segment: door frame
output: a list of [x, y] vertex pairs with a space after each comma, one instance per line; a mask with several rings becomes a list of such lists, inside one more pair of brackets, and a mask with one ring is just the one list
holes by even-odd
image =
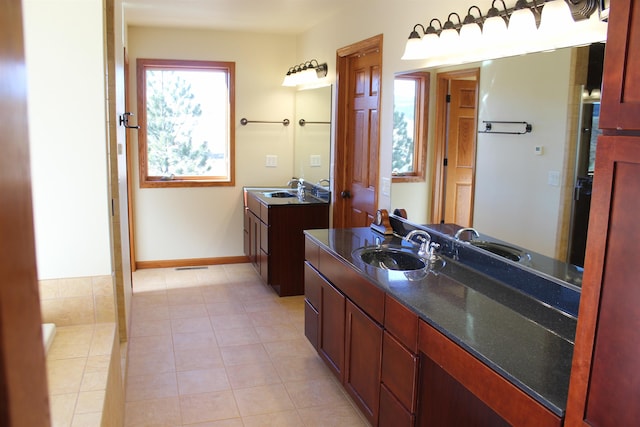
[[[454, 80], [474, 78], [478, 87], [480, 79], [480, 67], [474, 68], [437, 73], [436, 94], [435, 129], [434, 134], [434, 153], [432, 167], [432, 195], [431, 193], [432, 207], [431, 214], [429, 222], [435, 224], [441, 223], [444, 217], [445, 199], [446, 169], [444, 165], [444, 160], [447, 156], [448, 124], [449, 112], [447, 98], [449, 91], [450, 82]], [[476, 122], [478, 118], [477, 109], [476, 110]]]
[[[348, 109], [349, 93], [349, 77], [351, 70], [349, 64], [349, 56], [379, 50], [382, 55], [383, 35], [379, 34], [370, 38], [360, 41], [337, 50], [336, 67], [336, 114], [335, 125], [334, 169], [333, 173], [334, 179], [334, 193], [346, 187], [347, 171], [350, 164], [346, 150], [346, 145], [349, 133], [349, 113]], [[345, 224], [347, 212], [345, 203], [338, 193], [333, 196], [333, 226]], [[376, 165], [378, 178], [380, 169], [379, 156], [372, 163]], [[377, 210], [378, 198], [377, 186], [374, 197], [374, 204]], [[379, 93], [378, 104], [380, 110], [380, 97]], [[376, 144], [380, 144], [379, 137]]]

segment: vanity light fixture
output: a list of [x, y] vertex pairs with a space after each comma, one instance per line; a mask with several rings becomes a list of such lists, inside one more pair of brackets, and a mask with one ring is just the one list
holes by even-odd
[[315, 58], [310, 60], [289, 68], [282, 83], [282, 86], [287, 86], [291, 87], [299, 85], [313, 83], [326, 76], [328, 72], [328, 67], [327, 63], [319, 64]]
[[[444, 25], [436, 18], [432, 18], [427, 29], [421, 24], [416, 24], [411, 32], [407, 41], [402, 59], [407, 60], [428, 60], [428, 65], [441, 65], [474, 60], [492, 59], [500, 56], [520, 54], [602, 41], [606, 40], [606, 23], [596, 19], [600, 5], [599, 0], [516, 0], [515, 5], [509, 9], [503, 0], [492, 0], [491, 6], [484, 18], [478, 6], [471, 6], [463, 22], [455, 11], [450, 13]], [[433, 27], [435, 22], [439, 23], [439, 28]], [[477, 17], [472, 14], [472, 10], [477, 11]], [[458, 17], [457, 24], [451, 17]]]

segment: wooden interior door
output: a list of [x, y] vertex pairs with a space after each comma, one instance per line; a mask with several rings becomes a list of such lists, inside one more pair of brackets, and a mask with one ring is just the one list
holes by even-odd
[[479, 79], [479, 68], [438, 74], [436, 93], [436, 128], [435, 132], [434, 181], [432, 197], [433, 205], [430, 222], [435, 223], [445, 222], [466, 226], [473, 226], [473, 213], [477, 132], [477, 98]]
[[22, 6], [20, 0], [0, 0], [0, 15], [0, 145], [4, 149], [0, 161], [0, 290], [0, 426], [50, 426], [45, 357], [45, 352], [42, 343], [41, 314], [38, 287], [31, 187], [27, 106], [27, 81], [24, 56]]
[[477, 91], [477, 81], [469, 80], [451, 80], [450, 93], [448, 130], [447, 164], [446, 175], [445, 222], [457, 224], [464, 227], [471, 227], [473, 220], [473, 209], [476, 143]]
[[[377, 197], [379, 162], [379, 131], [380, 85], [382, 54], [382, 36], [377, 36], [338, 51], [338, 115], [337, 126], [338, 132], [335, 169], [336, 195], [334, 206], [334, 228], [370, 226], [377, 207]], [[347, 83], [341, 85], [341, 80]]]

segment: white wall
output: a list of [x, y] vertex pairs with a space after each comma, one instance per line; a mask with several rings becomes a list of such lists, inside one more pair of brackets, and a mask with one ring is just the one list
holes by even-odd
[[103, 41], [103, 0], [23, 0], [25, 44], [29, 91], [29, 124], [36, 244], [39, 279], [44, 279], [107, 275], [111, 274], [111, 262], [109, 228], [109, 196], [107, 182], [107, 164], [105, 110], [105, 75]]
[[[240, 119], [282, 121], [285, 117], [293, 122], [295, 89], [281, 86], [282, 80], [289, 67], [297, 63], [295, 55], [295, 37], [289, 36], [177, 29], [129, 27], [128, 32], [128, 50], [130, 65], [130, 110], [137, 112], [135, 78], [137, 58], [185, 59], [231, 61], [236, 63], [236, 121], [235, 162], [236, 166], [235, 187], [225, 187], [153, 189], [140, 189], [138, 182], [137, 157], [133, 157], [134, 171], [132, 176], [134, 189], [136, 261], [149, 261], [223, 257], [243, 255], [243, 231], [242, 186], [284, 186], [293, 174], [293, 154], [294, 124], [287, 127], [277, 124], [256, 124], [240, 125]], [[265, 167], [265, 155], [278, 155], [277, 168]], [[137, 154], [137, 139], [133, 131], [133, 151]]]
[[[562, 49], [557, 51], [502, 59], [498, 61], [487, 61], [482, 65], [480, 83], [479, 123], [485, 120], [526, 121], [533, 124], [533, 131], [524, 135], [512, 135], [478, 134], [475, 203], [473, 226], [482, 232], [554, 258], [561, 199], [561, 188], [566, 152], [571, 56], [571, 49]], [[548, 185], [548, 174], [552, 171], [558, 172], [560, 179], [559, 185]], [[535, 146], [543, 147], [543, 155], [535, 155]]]

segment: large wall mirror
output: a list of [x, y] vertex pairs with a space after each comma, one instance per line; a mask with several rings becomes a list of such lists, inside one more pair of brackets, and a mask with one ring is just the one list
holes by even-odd
[[[583, 230], [575, 231], [577, 205], [574, 201], [580, 179], [588, 181], [593, 175], [588, 163], [593, 156], [593, 142], [597, 127], [598, 97], [601, 80], [604, 43], [492, 60], [461, 66], [428, 70], [432, 75], [429, 123], [430, 130], [436, 127], [439, 76], [460, 74], [465, 87], [474, 87], [476, 115], [471, 127], [463, 112], [461, 118], [446, 116], [453, 121], [467, 120], [467, 124], [457, 128], [470, 130], [474, 136], [473, 152], [453, 152], [454, 159], [447, 159], [449, 165], [458, 158], [463, 167], [471, 170], [471, 181], [462, 184], [448, 182], [445, 175], [453, 176], [456, 172], [437, 166], [442, 159], [438, 158], [436, 129], [429, 134], [429, 160], [426, 180], [420, 185], [413, 183], [393, 183], [391, 196], [392, 208], [405, 208], [410, 221], [420, 224], [450, 222], [476, 228], [479, 232], [560, 261], [580, 265], [581, 259], [571, 259], [570, 250], [577, 233], [586, 235], [586, 223]], [[439, 179], [454, 187], [452, 191], [444, 191], [445, 197], [459, 204], [457, 212], [440, 215], [434, 207], [440, 202], [438, 192], [434, 192], [434, 185], [439, 185]], [[476, 78], [472, 72], [464, 74], [463, 69], [476, 70]], [[491, 131], [487, 131], [486, 122], [493, 122]], [[532, 125], [529, 133], [522, 121]], [[446, 109], [459, 108], [447, 104]], [[459, 212], [468, 210], [466, 217]], [[450, 147], [445, 145], [444, 156]], [[500, 122], [519, 122], [514, 124]]]
[[295, 123], [294, 164], [294, 175], [314, 184], [318, 184], [329, 187], [331, 152], [330, 142], [331, 136], [331, 114], [332, 90], [331, 86], [296, 91]]

